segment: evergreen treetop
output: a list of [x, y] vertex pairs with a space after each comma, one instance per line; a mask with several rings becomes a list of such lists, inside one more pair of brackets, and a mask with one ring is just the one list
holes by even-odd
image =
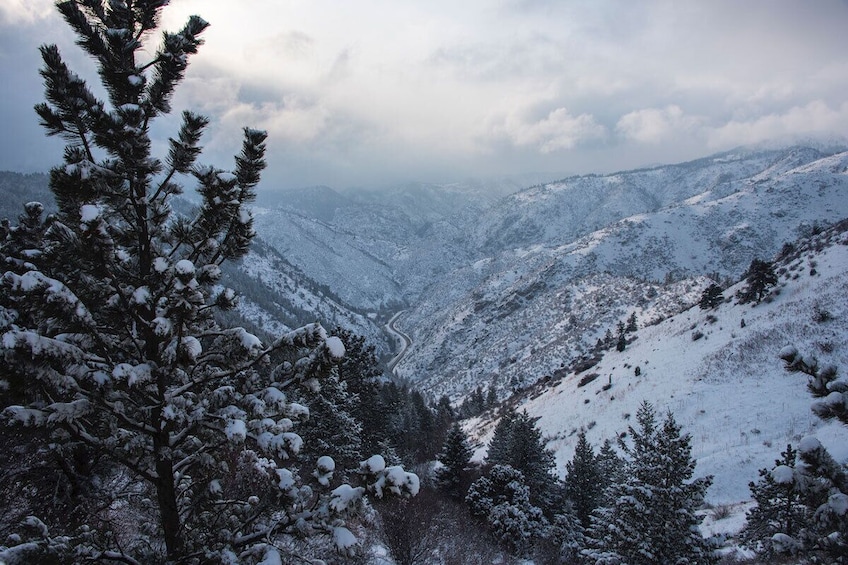
[[598, 460], [591, 445], [586, 438], [585, 431], [580, 431], [573, 459], [566, 464], [566, 472], [564, 490], [564, 494], [572, 503], [575, 514], [584, 528], [588, 528], [591, 523], [591, 514], [599, 504], [602, 493], [603, 481], [601, 480]]
[[461, 489], [463, 480], [467, 473], [471, 468], [470, 463], [473, 453], [466, 434], [458, 422], [454, 424], [449, 431], [444, 446], [436, 459], [443, 465], [436, 470], [436, 481], [440, 488], [453, 497], [462, 498], [464, 494]]
[[593, 525], [589, 533], [594, 548], [587, 553], [595, 559], [625, 562], [632, 565], [646, 565], [658, 563], [711, 563], [715, 560], [712, 550], [696, 528], [702, 518], [695, 511], [702, 505], [705, 493], [711, 482], [711, 477], [690, 481], [696, 464], [691, 456], [690, 436], [680, 434], [681, 430], [669, 412], [661, 425], [657, 424], [653, 406], [644, 401], [637, 414], [637, 428], [629, 427], [632, 444], [619, 442], [627, 457], [624, 480], [610, 486], [609, 505], [595, 510]]
[[540, 431], [536, 426], [536, 420], [530, 417], [526, 411], [518, 413], [510, 411], [503, 416], [496, 428], [487, 453], [486, 463], [490, 465], [508, 465], [522, 473], [530, 490], [531, 502], [550, 514], [559, 502], [559, 487], [557, 479], [552, 473], [555, 466], [554, 454], [547, 448]]
[[755, 505], [746, 515], [746, 525], [741, 534], [742, 543], [766, 555], [773, 554], [772, 538], [776, 534], [784, 534], [791, 537], [796, 535], [806, 524], [809, 518], [807, 509], [803, 502], [795, 480], [795, 474], [797, 451], [790, 445], [781, 453], [781, 458], [776, 460], [773, 468], [759, 470], [760, 481], [748, 483]]
[[[332, 458], [320, 457], [311, 486], [302, 483], [289, 464], [303, 443], [295, 428], [309, 410], [285, 393], [302, 384], [310, 386], [330, 374], [345, 352], [341, 341], [314, 323], [264, 343], [242, 328], [219, 327], [213, 314], [235, 306], [235, 291], [218, 287], [222, 263], [244, 257], [255, 234], [249, 205], [265, 165], [265, 132], [247, 128], [232, 172], [198, 164], [200, 138], [208, 119], [187, 111], [164, 159], [154, 158], [149, 133], [153, 120], [170, 111], [172, 95], [209, 24], [194, 15], [178, 33], [163, 33], [159, 47], [146, 46], [168, 0], [111, 1], [69, 0], [56, 4], [84, 51], [95, 60], [108, 100], [99, 100], [80, 77], [69, 70], [55, 45], [41, 47], [46, 100], [35, 109], [48, 134], [65, 138], [64, 162], [51, 170], [50, 187], [59, 209], [56, 216], [41, 220], [42, 206], [27, 206], [24, 223], [6, 229], [0, 247], [0, 325], [3, 371], [0, 394], [4, 422], [41, 429], [42, 448], [53, 451], [67, 471], [102, 487], [84, 494], [108, 500], [60, 533], [43, 522], [35, 537], [5, 551], [37, 561], [52, 553], [62, 560], [111, 560], [129, 563], [279, 560], [275, 537], [293, 533], [325, 532], [346, 552], [353, 537], [342, 521], [367, 490], [415, 494], [416, 476], [378, 463], [361, 468], [368, 485], [321, 491], [334, 467]], [[183, 190], [177, 181], [188, 174], [196, 181], [201, 204], [188, 218], [173, 213], [173, 199]], [[115, 527], [113, 514], [102, 511], [114, 503], [128, 509], [144, 527], [131, 531]], [[102, 465], [81, 466], [70, 454], [82, 452]], [[135, 488], [118, 489], [128, 479]]]
[[759, 303], [768, 293], [769, 289], [777, 283], [777, 277], [772, 264], [768, 262], [754, 258], [745, 274], [746, 285], [737, 293], [740, 303], [747, 303], [752, 302]]
[[699, 303], [699, 307], [704, 310], [709, 310], [718, 307], [724, 300], [721, 287], [715, 283], [712, 283], [703, 291]]

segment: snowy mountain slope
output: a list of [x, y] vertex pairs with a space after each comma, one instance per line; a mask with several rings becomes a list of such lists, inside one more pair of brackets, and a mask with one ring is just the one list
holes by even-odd
[[331, 287], [346, 301], [359, 307], [377, 310], [402, 299], [402, 292], [389, 264], [367, 248], [381, 247], [384, 255], [391, 255], [400, 252], [394, 242], [368, 237], [368, 245], [359, 245], [362, 236], [337, 229], [324, 222], [289, 209], [254, 208], [255, 227], [261, 238], [268, 241], [280, 255], [305, 272], [311, 279]]
[[[694, 199], [715, 201], [742, 191], [751, 183], [768, 183], [830, 155], [824, 148], [794, 147], [778, 149], [738, 150], [682, 164], [604, 175], [589, 175], [541, 185], [518, 192], [508, 183], [459, 183], [455, 185], [411, 185], [380, 191], [358, 189], [339, 192], [322, 186], [265, 195], [256, 211], [257, 232], [309, 277], [334, 289], [346, 302], [367, 309], [395, 308], [400, 304], [414, 304], [432, 282], [478, 261], [538, 246], [556, 248], [628, 218], [649, 215]], [[666, 240], [659, 238], [643, 251], [654, 266], [637, 275], [653, 278], [664, 268]], [[626, 241], [637, 224], [617, 226], [621, 239]], [[712, 217], [706, 213], [701, 220], [708, 228]], [[733, 274], [738, 274], [738, 265], [731, 265]], [[822, 174], [805, 171], [801, 176]], [[503, 198], [498, 197], [509, 191], [515, 192]]]
[[378, 355], [388, 353], [389, 345], [379, 323], [375, 319], [360, 312], [345, 303], [328, 288], [311, 280], [263, 241], [256, 240], [249, 253], [234, 267], [230, 267], [225, 273], [224, 284], [236, 289], [240, 296], [237, 312], [246, 320], [262, 330], [275, 336], [312, 322], [318, 321], [328, 329], [340, 326], [367, 338], [376, 348]]
[[5, 171], [0, 171], [0, 218], [8, 218], [14, 222], [23, 211], [23, 204], [32, 201], [38, 201], [45, 205], [47, 212], [55, 211], [52, 194], [48, 189], [49, 176], [42, 174], [23, 174]]
[[[565, 463], [572, 458], [578, 432], [583, 429], [595, 447], [627, 430], [643, 400], [649, 400], [660, 412], [669, 409], [692, 437], [693, 454], [698, 463], [696, 474], [716, 476], [707, 498], [714, 503], [740, 502], [749, 499], [748, 482], [756, 479], [758, 468], [770, 466], [787, 443], [797, 444], [805, 435], [814, 434], [839, 458], [848, 458], [848, 431], [841, 425], [821, 421], [809, 410], [813, 400], [806, 388], [806, 376], [787, 372], [777, 354], [785, 344], [793, 344], [804, 353], [817, 356], [821, 362], [835, 363], [844, 379], [848, 365], [848, 232], [832, 230], [813, 239], [803, 250], [780, 266], [780, 282], [772, 298], [758, 305], [740, 305], [730, 300], [711, 312], [694, 307], [657, 324], [639, 329], [624, 352], [608, 351], [597, 365], [580, 374], [570, 373], [548, 386], [535, 387], [516, 406], [539, 418], [538, 426], [550, 440], [548, 446], [556, 451], [557, 471], [563, 475]], [[486, 442], [492, 431], [492, 422], [477, 425], [477, 434]], [[731, 297], [741, 285], [725, 290], [725, 297]], [[581, 386], [589, 375], [597, 375], [595, 380]]]
[[[597, 340], [635, 311], [640, 318], [669, 315], [695, 300], [707, 283], [707, 279], [688, 280], [668, 286], [600, 273], [572, 279], [565, 273], [554, 274], [556, 267], [552, 264], [542, 273], [529, 273], [508, 283], [490, 278], [473, 293], [477, 300], [470, 303], [463, 302], [437, 312], [436, 317], [421, 324], [413, 333], [413, 346], [395, 370], [396, 374], [414, 381], [416, 385], [435, 396], [445, 394], [457, 398], [479, 386], [494, 387], [502, 397], [515, 387], [522, 387], [554, 374], [577, 359], [590, 356]], [[401, 325], [405, 328], [412, 326], [409, 322], [410, 312]], [[499, 283], [507, 284], [505, 288], [496, 288]]]
[[494, 251], [540, 243], [563, 244], [625, 218], [639, 214], [650, 213], [708, 191], [718, 198], [738, 191], [738, 183], [759, 175], [779, 172], [788, 162], [796, 166], [814, 161], [826, 155], [815, 149], [800, 147], [787, 149], [760, 151], [737, 150], [690, 162], [606, 175], [591, 175], [576, 177], [532, 188], [504, 199], [489, 211], [474, 233], [475, 244], [481, 248]]
[[256, 207], [254, 211], [258, 233], [311, 278], [334, 289], [344, 300], [358, 307], [377, 310], [398, 305], [412, 299], [439, 274], [460, 266], [471, 259], [467, 245], [467, 227], [481, 212], [481, 202], [471, 206], [469, 196], [464, 193], [448, 195], [441, 201], [431, 189], [422, 194], [421, 190], [403, 195], [388, 196], [384, 204], [368, 193], [339, 196], [335, 206], [326, 199], [331, 193], [321, 191], [322, 204], [314, 207], [297, 205], [297, 199], [278, 203], [278, 207]]
[[[455, 271], [436, 281], [397, 325], [413, 338], [413, 345], [395, 371], [425, 389], [458, 397], [476, 385], [495, 386], [502, 392], [513, 385], [531, 383], [587, 354], [602, 333], [635, 311], [641, 325], [656, 316], [649, 311], [662, 304], [664, 313], [694, 302], [707, 281], [699, 276], [710, 273], [725, 279], [737, 279], [754, 258], [772, 258], [782, 244], [812, 230], [816, 224], [826, 224], [848, 216], [848, 152], [809, 161], [817, 153], [801, 150], [786, 153], [750, 178], [733, 181], [720, 190], [706, 190], [655, 212], [629, 217], [568, 244], [553, 246], [541, 244], [506, 251]], [[680, 281], [674, 286], [665, 286], [658, 281]]]

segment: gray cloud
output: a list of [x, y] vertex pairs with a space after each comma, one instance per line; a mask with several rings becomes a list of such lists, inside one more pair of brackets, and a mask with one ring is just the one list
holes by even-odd
[[[211, 116], [204, 160], [228, 168], [243, 126], [267, 128], [269, 135], [269, 186], [328, 184], [338, 187], [538, 171], [605, 171], [696, 157], [735, 145], [796, 136], [836, 135], [848, 132], [848, 3], [836, 0], [803, 3], [787, 0], [686, 2], [604, 0], [577, 3], [548, 0], [486, 0], [379, 3], [375, 0], [344, 4], [321, 0], [294, 8], [269, 0], [253, 0], [248, 10], [222, 0], [177, 0], [168, 8], [164, 22], [172, 30], [195, 11], [213, 23], [175, 99], [175, 108], [192, 108]], [[57, 40], [73, 68], [83, 65], [85, 77], [94, 73], [55, 14], [42, 17], [46, 2], [27, 4], [15, 0], [0, 12], [0, 169], [42, 170], [61, 159], [60, 145], [44, 141], [31, 108], [41, 97], [36, 45]], [[177, 125], [167, 119], [153, 130], [161, 147]]]

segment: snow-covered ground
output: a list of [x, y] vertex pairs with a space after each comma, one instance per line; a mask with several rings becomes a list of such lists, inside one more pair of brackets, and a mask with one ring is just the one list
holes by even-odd
[[[729, 507], [729, 516], [721, 520], [708, 520], [703, 527], [710, 532], [733, 532], [744, 523], [745, 504], [751, 500], [748, 482], [758, 480], [758, 468], [771, 467], [789, 442], [796, 446], [804, 436], [815, 434], [839, 461], [848, 458], [848, 429], [837, 423], [820, 421], [810, 410], [813, 399], [806, 387], [806, 375], [786, 371], [777, 355], [786, 344], [794, 344], [802, 353], [816, 356], [823, 363], [834, 363], [842, 376], [848, 368], [848, 233], [837, 235], [833, 244], [817, 253], [815, 244], [777, 270], [783, 272], [771, 297], [757, 306], [730, 301], [709, 312], [695, 307], [657, 324], [639, 329], [624, 352], [609, 351], [597, 365], [579, 374], [568, 374], [555, 385], [528, 395], [516, 408], [539, 418], [538, 425], [556, 453], [557, 471], [561, 476], [574, 451], [579, 430], [586, 430], [589, 441], [595, 446], [628, 430], [643, 399], [652, 403], [660, 413], [670, 409], [685, 433], [691, 434], [693, 455], [697, 461], [696, 476], [714, 475], [714, 482], [707, 494], [709, 504]], [[483, 443], [490, 438], [493, 422], [474, 422], [472, 428]], [[598, 376], [591, 382], [579, 387], [580, 381], [595, 372]], [[724, 291], [725, 298], [733, 296], [741, 284]]]
[[[784, 243], [848, 215], [848, 151], [827, 157], [808, 150], [785, 152], [775, 159], [730, 172], [723, 160], [719, 168], [694, 164], [601, 177], [584, 177], [516, 194], [512, 216], [500, 207], [502, 223], [513, 217], [512, 227], [525, 224], [520, 236], [503, 242], [521, 243], [435, 278], [430, 288], [413, 302], [398, 326], [410, 335], [414, 344], [397, 368], [397, 373], [433, 395], [449, 394], [456, 401], [478, 386], [497, 388], [502, 398], [514, 386], [532, 384], [583, 356], [606, 331], [635, 311], [641, 324], [679, 309], [673, 302], [691, 303], [692, 294], [699, 295], [708, 275], [736, 281], [754, 258], [771, 259]], [[633, 212], [576, 240], [565, 239], [574, 230], [572, 205], [585, 206], [578, 188], [597, 198], [600, 190], [617, 213]], [[645, 210], [646, 202], [631, 203], [632, 194], [615, 190], [615, 178], [654, 195], [658, 208]], [[491, 209], [479, 222], [492, 223], [498, 215]]]

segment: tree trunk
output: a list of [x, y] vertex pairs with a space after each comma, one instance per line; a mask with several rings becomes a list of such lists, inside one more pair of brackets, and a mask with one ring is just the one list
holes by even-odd
[[183, 549], [180, 536], [181, 522], [177, 502], [175, 483], [173, 473], [173, 467], [171, 459], [163, 456], [161, 453], [162, 445], [154, 438], [154, 450], [156, 458], [156, 466], [157, 478], [155, 486], [157, 491], [157, 497], [160, 514], [160, 522], [164, 535], [168, 560], [173, 561], [182, 556]]

